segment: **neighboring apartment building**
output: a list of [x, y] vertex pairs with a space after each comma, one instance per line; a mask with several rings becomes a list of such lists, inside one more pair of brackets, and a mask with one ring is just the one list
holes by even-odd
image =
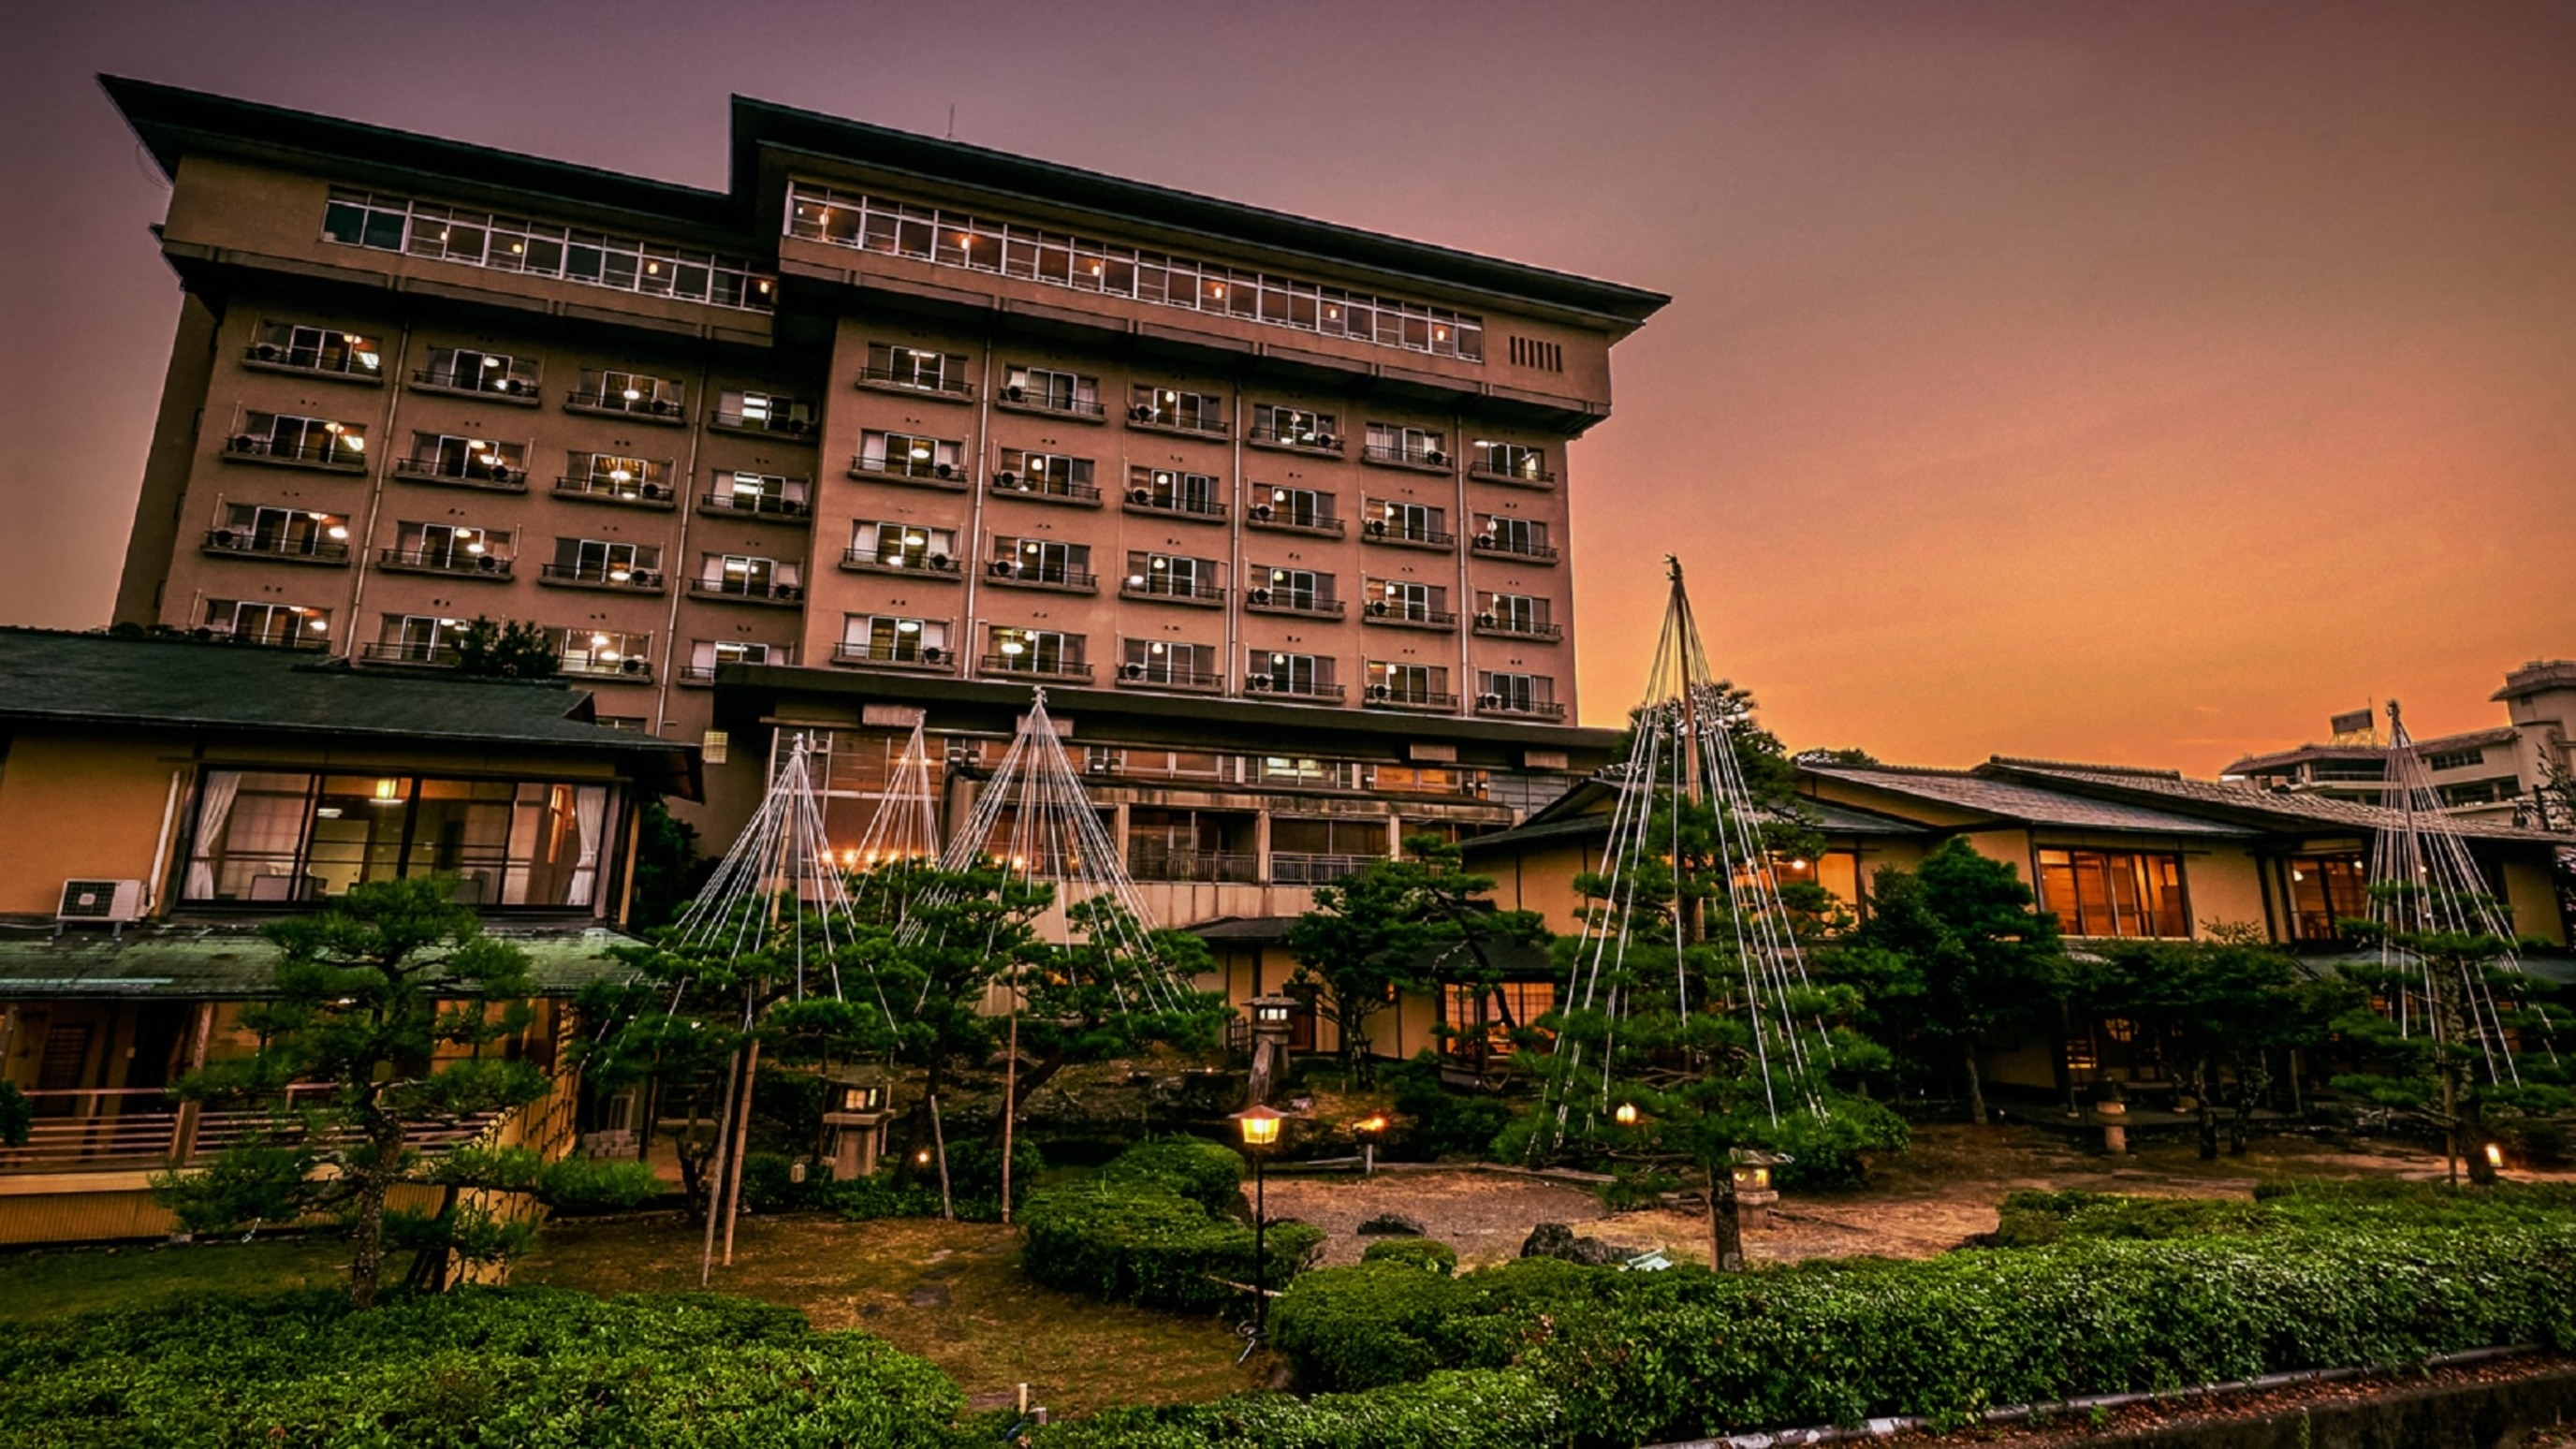
[[[175, 188], [159, 240], [187, 295], [116, 614], [398, 670], [452, 666], [454, 632], [477, 616], [537, 622], [607, 716], [656, 736], [710, 743], [709, 833], [721, 841], [747, 814], [780, 722], [830, 727], [835, 763], [883, 756], [922, 718], [950, 756], [1003, 733], [1040, 684], [1091, 747], [1138, 874], [1180, 885], [1304, 886], [1322, 867], [1277, 859], [1380, 854], [1408, 817], [1461, 834], [1500, 827], [1607, 757], [1608, 734], [1576, 729], [1566, 446], [1610, 411], [1608, 350], [1667, 300], [1656, 294], [738, 98], [729, 189], [701, 190], [114, 78], [104, 83]], [[1153, 778], [1156, 804], [1111, 783]]]
[[[2506, 706], [2507, 725], [2415, 741], [2415, 747], [2444, 803], [2464, 817], [2576, 827], [2563, 802], [2552, 800], [2548, 787], [2553, 779], [2576, 769], [2576, 660], [2533, 661], [2510, 673], [2492, 699]], [[2243, 758], [2225, 768], [2221, 777], [2272, 789], [2377, 804], [2385, 789], [2388, 749], [2366, 725], [2361, 730], [2339, 731], [2334, 741]]]

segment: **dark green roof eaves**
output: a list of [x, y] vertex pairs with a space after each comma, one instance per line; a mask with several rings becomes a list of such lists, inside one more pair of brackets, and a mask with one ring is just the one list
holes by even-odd
[[[0, 937], [0, 1000], [80, 999], [257, 1000], [269, 993], [279, 953], [251, 924], [209, 924], [162, 921], [129, 926], [118, 936], [96, 927], [74, 928], [56, 937], [41, 923], [16, 924]], [[591, 982], [625, 971], [611, 950], [634, 939], [597, 925], [553, 926], [486, 924], [486, 934], [526, 950], [539, 997], [569, 997]]]

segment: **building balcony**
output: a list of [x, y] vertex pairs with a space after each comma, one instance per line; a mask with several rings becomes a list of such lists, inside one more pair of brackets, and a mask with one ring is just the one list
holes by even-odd
[[1521, 542], [1504, 539], [1491, 534], [1477, 534], [1471, 538], [1471, 549], [1475, 554], [1552, 565], [1558, 560], [1558, 552], [1554, 547], [1540, 543]]
[[1098, 508], [1102, 501], [1100, 490], [1094, 485], [1051, 480], [1006, 471], [993, 474], [988, 490], [990, 496], [1024, 501]]
[[472, 554], [452, 549], [406, 549], [388, 547], [378, 551], [376, 561], [378, 569], [391, 572], [418, 573], [505, 582], [512, 578], [512, 559], [488, 553]]
[[416, 482], [523, 494], [527, 488], [526, 469], [504, 465], [447, 465], [436, 459], [405, 458], [395, 461], [393, 472], [397, 477]]
[[769, 414], [755, 415], [720, 409], [709, 413], [707, 424], [711, 430], [744, 435], [786, 438], [790, 440], [812, 441], [819, 432], [818, 424], [809, 417], [781, 417]]
[[1363, 449], [1363, 461], [1376, 466], [1398, 468], [1443, 475], [1450, 472], [1450, 458], [1443, 450], [1367, 444]]
[[613, 659], [567, 657], [559, 661], [558, 672], [561, 677], [607, 683], [650, 684], [654, 683], [654, 671], [649, 660], [639, 656], [623, 656]]
[[1518, 621], [1491, 614], [1478, 614], [1474, 620], [1473, 631], [1477, 636], [1553, 642], [1563, 638], [1562, 626], [1546, 621]]
[[684, 427], [690, 422], [685, 407], [676, 399], [637, 398], [629, 399], [623, 395], [576, 391], [567, 396], [563, 408], [569, 412], [616, 417], [665, 426]]
[[383, 379], [381, 367], [370, 369], [356, 363], [356, 352], [348, 352], [340, 365], [331, 365], [319, 348], [307, 347], [301, 348], [262, 341], [245, 348], [242, 359], [243, 366], [252, 370], [274, 372], [380, 387]]
[[1248, 611], [1294, 616], [1336, 619], [1344, 617], [1345, 607], [1341, 600], [1266, 588], [1251, 588], [1244, 592], [1244, 606]]
[[1454, 612], [1425, 608], [1419, 608], [1383, 600], [1371, 600], [1363, 607], [1362, 620], [1366, 624], [1441, 632], [1454, 632], [1458, 621]]
[[1131, 878], [1138, 881], [1258, 884], [1260, 880], [1260, 856], [1250, 852], [1216, 852], [1145, 848], [1145, 842], [1131, 843], [1129, 869]]
[[674, 510], [677, 501], [667, 483], [649, 480], [617, 481], [609, 478], [586, 476], [564, 476], [558, 478], [552, 490], [553, 496], [566, 500], [665, 511]]
[[987, 565], [987, 582], [999, 587], [1079, 594], [1097, 593], [1097, 577], [1088, 571], [1059, 567], [1021, 565], [1008, 560], [992, 560]]
[[1515, 700], [1502, 695], [1487, 694], [1478, 697], [1475, 707], [1477, 715], [1510, 718], [1561, 720], [1565, 717], [1565, 705], [1551, 700]]
[[1274, 884], [1307, 886], [1333, 884], [1346, 878], [1387, 857], [1373, 855], [1302, 853], [1273, 851], [1270, 857], [1271, 879]]
[[1455, 694], [1383, 684], [1367, 686], [1362, 697], [1363, 705], [1370, 708], [1405, 710], [1429, 713], [1454, 713], [1459, 705], [1459, 697]]
[[979, 676], [989, 679], [1028, 679], [1044, 681], [1087, 683], [1092, 679], [1092, 667], [1087, 661], [1058, 659], [1041, 661], [1036, 657], [1025, 653], [1016, 655], [995, 652], [984, 655], [978, 665]]
[[1113, 678], [1117, 688], [1144, 691], [1167, 691], [1201, 694], [1217, 694], [1225, 688], [1225, 677], [1219, 673], [1205, 673], [1132, 662], [1120, 665]]
[[973, 402], [975, 392], [971, 382], [962, 377], [925, 380], [909, 373], [899, 373], [893, 369], [870, 367], [862, 370], [855, 385], [864, 389], [899, 393], [962, 402]]
[[689, 580], [688, 593], [691, 598], [717, 602], [793, 607], [801, 606], [805, 592], [801, 584], [757, 581], [729, 578], [706, 579], [702, 577]]
[[1552, 488], [1558, 479], [1555, 474], [1542, 468], [1499, 469], [1479, 463], [1470, 465], [1469, 476], [1477, 480], [1509, 485], [1541, 489]]
[[1410, 548], [1447, 553], [1454, 551], [1456, 537], [1452, 533], [1426, 527], [1408, 527], [1382, 519], [1370, 519], [1363, 525], [1361, 536], [1364, 543]]
[[457, 668], [462, 660], [453, 645], [403, 641], [386, 641], [364, 645], [361, 650], [362, 661], [372, 664], [448, 669]]
[[961, 580], [962, 572], [956, 560], [946, 554], [936, 554], [909, 561], [900, 556], [890, 561], [870, 551], [853, 548], [844, 553], [839, 566], [845, 571], [882, 574], [922, 579], [933, 582], [955, 582]]
[[1225, 439], [1231, 435], [1230, 425], [1224, 421], [1209, 419], [1185, 421], [1176, 413], [1165, 412], [1146, 405], [1133, 405], [1127, 411], [1127, 422], [1132, 428], [1180, 436], [1207, 439]]
[[893, 669], [911, 672], [947, 674], [955, 670], [955, 658], [948, 649], [936, 646], [884, 645], [863, 641], [843, 641], [834, 647], [832, 662], [837, 665]]
[[411, 374], [411, 386], [415, 391], [470, 396], [521, 406], [537, 406], [541, 400], [539, 384], [535, 380], [498, 375], [488, 368], [467, 371], [421, 368]]
[[623, 566], [547, 563], [540, 567], [539, 582], [549, 587], [578, 588], [623, 593], [660, 594], [664, 587], [663, 574], [657, 569]]
[[321, 652], [332, 648], [332, 642], [328, 633], [304, 630], [278, 635], [240, 634], [230, 628], [210, 625], [191, 631], [196, 638], [247, 648], [280, 649], [295, 652]]
[[1316, 515], [1301, 519], [1279, 510], [1271, 503], [1259, 503], [1246, 508], [1246, 527], [1273, 532], [1337, 538], [1344, 535], [1344, 521], [1336, 517]]
[[1189, 521], [1222, 523], [1229, 516], [1225, 502], [1213, 500], [1201, 503], [1176, 498], [1169, 501], [1158, 501], [1150, 489], [1132, 488], [1125, 493], [1122, 505], [1123, 511], [1133, 514]]
[[702, 515], [744, 519], [801, 526], [810, 525], [812, 508], [802, 496], [778, 496], [722, 491], [715, 491], [699, 495], [697, 507]]
[[1243, 689], [1246, 697], [1280, 699], [1298, 702], [1324, 702], [1337, 703], [1343, 699], [1345, 691], [1341, 685], [1329, 682], [1297, 683], [1284, 683], [1269, 675], [1253, 674], [1244, 679]]
[[219, 527], [208, 531], [201, 545], [201, 552], [214, 557], [253, 558], [270, 561], [341, 567], [349, 561], [349, 545], [324, 538], [263, 537], [251, 528]]
[[1178, 580], [1149, 573], [1129, 576], [1122, 580], [1119, 593], [1123, 599], [1197, 607], [1222, 607], [1227, 591], [1220, 584], [1191, 580]]
[[222, 451], [226, 460], [357, 475], [365, 472], [366, 458], [362, 446], [353, 447], [342, 440], [345, 435], [328, 435], [320, 442], [288, 443], [246, 432], [226, 438]]
[[1070, 399], [1053, 398], [1023, 388], [1003, 387], [995, 396], [994, 405], [1001, 410], [1064, 417], [1079, 421], [1097, 424], [1106, 421], [1103, 405], [1095, 399], [1074, 398]]
[[1247, 435], [1246, 442], [1253, 447], [1317, 456], [1340, 457], [1344, 452], [1344, 445], [1339, 437], [1328, 434], [1314, 434], [1282, 433], [1275, 428], [1255, 426]]
[[962, 492], [971, 486], [971, 480], [963, 469], [952, 463], [934, 463], [905, 459], [870, 459], [862, 455], [853, 458], [847, 472], [854, 479], [875, 480]]

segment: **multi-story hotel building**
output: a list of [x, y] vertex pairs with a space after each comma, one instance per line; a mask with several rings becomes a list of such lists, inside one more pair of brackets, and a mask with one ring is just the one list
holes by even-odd
[[836, 834], [857, 837], [894, 743], [926, 721], [952, 797], [1045, 684], [1143, 878], [1163, 883], [1171, 920], [1298, 909], [1296, 891], [1418, 826], [1465, 834], [1506, 825], [1607, 754], [1608, 733], [1575, 728], [1567, 446], [1610, 411], [1609, 349], [1667, 300], [1657, 294], [744, 99], [734, 102], [731, 186], [707, 191], [129, 80], [104, 84], [173, 186], [160, 244], [186, 295], [115, 613], [386, 669], [455, 668], [459, 632], [475, 618], [532, 623], [609, 720], [710, 745], [708, 829], [720, 839], [742, 817], [779, 724], [815, 726], [832, 755]]

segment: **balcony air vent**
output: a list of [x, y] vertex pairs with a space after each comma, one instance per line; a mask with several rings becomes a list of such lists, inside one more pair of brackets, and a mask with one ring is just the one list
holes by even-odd
[[56, 919], [57, 935], [66, 924], [108, 924], [121, 935], [121, 925], [141, 919], [142, 885], [140, 880], [96, 880], [70, 879], [63, 883]]

